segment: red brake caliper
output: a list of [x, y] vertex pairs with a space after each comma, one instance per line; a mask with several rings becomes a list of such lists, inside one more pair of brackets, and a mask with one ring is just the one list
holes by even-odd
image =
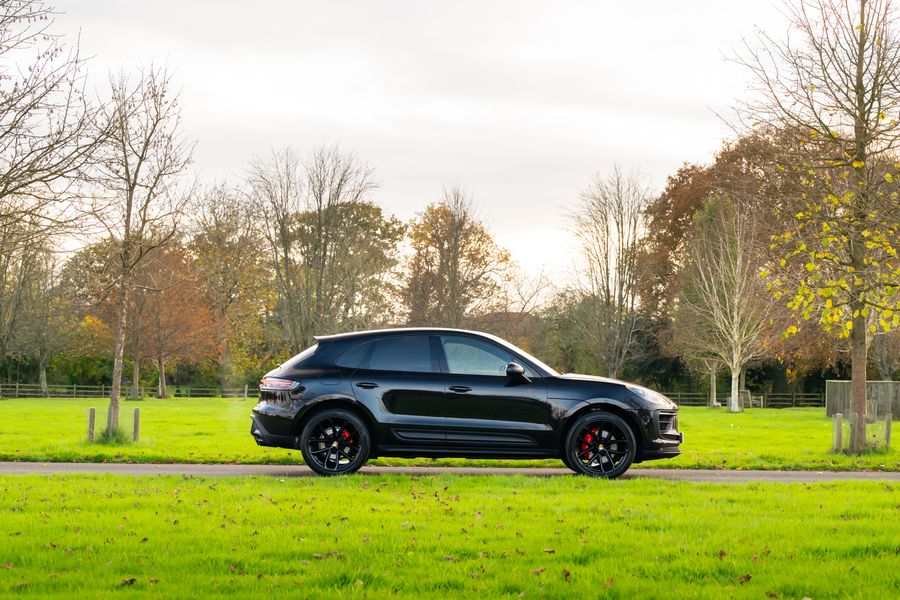
[[342, 429], [340, 435], [347, 445], [352, 444], [352, 440], [350, 438], [350, 434], [346, 429]]

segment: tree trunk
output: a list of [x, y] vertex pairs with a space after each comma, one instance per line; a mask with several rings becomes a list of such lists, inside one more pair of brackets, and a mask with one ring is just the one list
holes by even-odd
[[165, 361], [161, 356], [157, 361], [159, 373], [158, 394], [158, 398], [168, 398], [168, 393], [166, 381], [165, 366]]
[[729, 401], [729, 412], [735, 413], [741, 411], [739, 400], [739, 387], [740, 367], [732, 367], [731, 372], [731, 391]]
[[42, 398], [46, 398], [49, 397], [46, 373], [46, 355], [44, 351], [41, 351], [39, 355], [38, 375]]
[[709, 407], [716, 407], [720, 406], [717, 400], [717, 368], [714, 366], [710, 368], [710, 388]]
[[140, 358], [136, 356], [133, 361], [132, 387], [131, 396], [134, 400], [140, 397]]
[[866, 396], [867, 362], [866, 317], [861, 313], [862, 307], [850, 307], [853, 311], [860, 311], [852, 318], [852, 328], [850, 332], [851, 374], [851, 411], [856, 417], [855, 422], [851, 422], [851, 430], [850, 451], [856, 453], [860, 452], [866, 448], [866, 425], [867, 407]]
[[119, 425], [119, 403], [121, 392], [121, 384], [123, 368], [123, 359], [126, 333], [127, 311], [127, 289], [123, 276], [123, 281], [121, 281], [118, 296], [118, 318], [114, 349], [114, 359], [110, 400], [107, 416], [107, 429], [117, 429]]
[[740, 371], [739, 386], [739, 390], [745, 390], [746, 388], [746, 380], [745, 382], [746, 369], [742, 367]]

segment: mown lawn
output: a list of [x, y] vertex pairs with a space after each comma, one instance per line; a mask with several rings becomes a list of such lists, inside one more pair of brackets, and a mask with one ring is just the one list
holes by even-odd
[[[130, 428], [132, 408], [141, 407], [141, 442], [124, 446], [106, 446], [86, 443], [86, 412], [89, 405], [97, 408], [98, 431], [105, 419], [106, 400], [23, 399], [0, 401], [0, 460], [61, 461], [268, 463], [300, 463], [300, 452], [257, 447], [249, 434], [249, 414], [255, 400], [215, 399], [145, 400], [123, 403], [122, 420]], [[721, 409], [686, 407], [681, 410], [680, 425], [686, 436], [682, 456], [669, 460], [648, 462], [643, 466], [677, 468], [829, 470], [900, 470], [900, 453], [895, 446], [890, 452], [875, 452], [856, 457], [830, 452], [831, 422], [824, 414], [824, 409], [754, 409], [734, 416]], [[561, 466], [560, 461], [478, 461], [418, 459], [414, 461], [382, 458], [372, 464], [511, 465]], [[870, 426], [870, 436], [874, 439], [883, 437], [883, 423]]]
[[166, 598], [215, 596], [309, 598], [455, 597], [598, 598], [898, 598], [900, 593], [900, 496], [889, 482], [815, 484], [692, 484], [650, 480], [604, 481], [581, 478], [535, 478], [519, 476], [464, 477], [439, 475], [416, 478], [404, 476], [355, 476], [339, 478], [206, 478], [91, 476], [0, 476], [0, 596], [87, 597], [144, 596]]

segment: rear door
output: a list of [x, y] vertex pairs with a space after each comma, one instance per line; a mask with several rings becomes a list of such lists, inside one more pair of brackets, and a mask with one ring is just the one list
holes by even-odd
[[530, 449], [548, 448], [553, 445], [550, 408], [547, 399], [546, 387], [539, 375], [526, 367], [527, 379], [506, 377], [506, 367], [509, 362], [523, 362], [507, 350], [484, 339], [460, 335], [441, 335], [440, 339], [442, 354], [439, 358], [445, 362], [447, 406], [447, 446], [494, 452], [506, 450], [526, 451]]
[[351, 351], [359, 361], [359, 367], [354, 372], [351, 379], [357, 400], [366, 405], [379, 423], [379, 445], [389, 447], [418, 447], [443, 444], [446, 407], [443, 378], [436, 355], [432, 351], [432, 342], [427, 334], [391, 335], [371, 341]]

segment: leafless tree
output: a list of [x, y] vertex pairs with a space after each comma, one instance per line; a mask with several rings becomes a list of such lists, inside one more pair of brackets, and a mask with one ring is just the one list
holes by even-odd
[[[889, 188], [897, 174], [894, 164], [900, 140], [900, 33], [892, 0], [803, 0], [785, 6], [792, 23], [787, 37], [779, 40], [762, 33], [758, 46], [749, 42], [739, 61], [752, 73], [756, 92], [739, 108], [747, 129], [762, 126], [794, 135], [793, 155], [784, 168], [796, 176], [798, 192], [780, 201], [786, 227], [776, 239], [787, 263], [788, 273], [778, 271], [779, 257], [773, 264], [775, 293], [798, 299], [790, 303], [804, 319], [815, 315], [826, 329], [837, 323], [850, 342], [852, 411], [856, 414], [850, 448], [857, 452], [865, 448], [868, 313], [877, 311], [888, 321], [900, 308], [896, 301], [898, 269], [895, 262], [900, 204]], [[794, 262], [811, 264], [810, 270], [801, 269], [789, 272]]]
[[116, 277], [111, 291], [117, 312], [112, 385], [107, 426], [111, 429], [117, 428], [127, 322], [128, 297], [134, 274], [156, 249], [168, 243], [175, 235], [190, 194], [182, 184], [183, 175], [190, 162], [193, 146], [182, 134], [178, 96], [172, 91], [170, 75], [163, 69], [152, 66], [141, 70], [136, 81], [122, 75], [111, 77], [111, 100], [103, 106], [101, 123], [108, 139], [100, 149], [94, 176], [97, 191], [86, 204], [87, 216], [101, 227], [104, 235], [116, 242]]
[[613, 378], [620, 373], [632, 349], [637, 325], [637, 286], [642, 270], [638, 261], [642, 232], [644, 211], [650, 200], [650, 191], [644, 179], [638, 173], [625, 173], [617, 165], [609, 176], [597, 175], [592, 184], [581, 194], [581, 201], [571, 214], [575, 234], [580, 241], [582, 256], [582, 272], [578, 277], [580, 286], [596, 308], [588, 314], [589, 322], [583, 323], [584, 332], [588, 343]]
[[64, 224], [71, 215], [59, 201], [67, 197], [73, 183], [79, 180], [99, 141], [93, 122], [95, 114], [84, 96], [84, 62], [80, 59], [77, 49], [69, 49], [52, 31], [54, 11], [43, 2], [26, 0], [0, 0], [0, 230], [27, 218], [34, 226], [28, 230], [35, 234], [46, 228]]
[[687, 262], [682, 278], [682, 290], [678, 300], [674, 324], [676, 343], [691, 357], [711, 363], [718, 360], [731, 371], [731, 391], [728, 402], [729, 412], [740, 411], [739, 390], [742, 371], [749, 361], [762, 355], [765, 345], [765, 323], [768, 316], [767, 306], [773, 302], [758, 274], [759, 263], [754, 252], [757, 245], [756, 232], [750, 215], [732, 202], [727, 196], [715, 195], [708, 199], [706, 207], [695, 215], [693, 237], [689, 243]]
[[279, 294], [279, 314], [289, 350], [296, 352], [310, 342], [314, 334], [342, 327], [354, 328], [370, 323], [385, 312], [384, 288], [386, 275], [395, 263], [394, 253], [403, 229], [396, 219], [385, 217], [379, 207], [369, 200], [376, 186], [372, 170], [353, 156], [333, 147], [319, 149], [305, 162], [290, 148], [273, 153], [269, 160], [254, 160], [247, 175], [248, 192], [267, 244]]

